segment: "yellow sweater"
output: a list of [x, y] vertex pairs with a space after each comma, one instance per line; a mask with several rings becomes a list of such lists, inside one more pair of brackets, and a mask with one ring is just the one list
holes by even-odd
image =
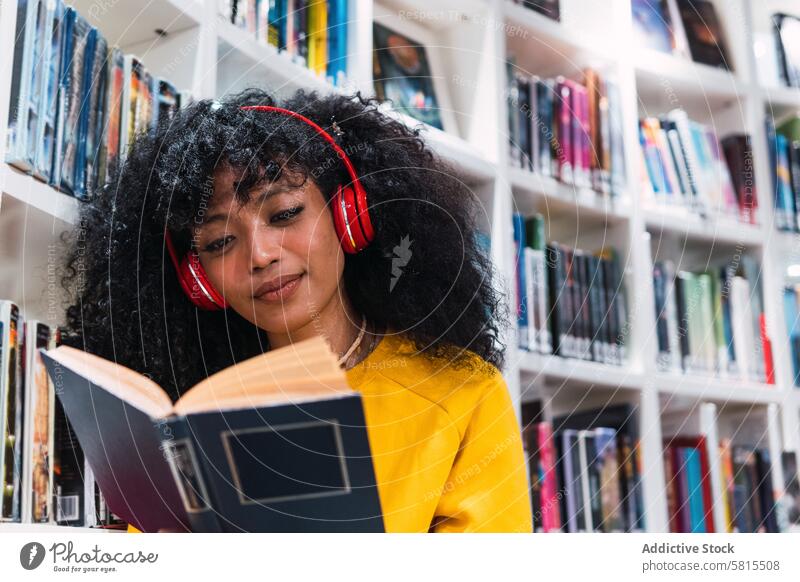
[[437, 362], [424, 355], [416, 355], [409, 339], [400, 334], [385, 336], [369, 356], [358, 365], [346, 372], [350, 386], [361, 392], [386, 532], [532, 532], [532, 515], [520, 431], [504, 379], [496, 368], [470, 352], [472, 366], [457, 369]]

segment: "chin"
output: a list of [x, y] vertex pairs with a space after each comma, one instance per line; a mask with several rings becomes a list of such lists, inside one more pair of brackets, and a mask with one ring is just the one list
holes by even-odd
[[291, 304], [286, 304], [282, 306], [278, 306], [267, 309], [256, 307], [255, 313], [256, 319], [255, 324], [261, 329], [269, 333], [277, 333], [281, 334], [298, 330], [313, 324], [315, 318], [307, 307], [306, 303], [299, 301], [292, 301]]

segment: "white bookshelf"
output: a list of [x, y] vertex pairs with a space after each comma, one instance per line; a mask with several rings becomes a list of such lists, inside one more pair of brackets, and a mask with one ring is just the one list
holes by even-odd
[[[800, 237], [774, 230], [763, 117], [770, 110], [777, 118], [800, 108], [800, 91], [778, 85], [768, 15], [778, 9], [800, 13], [800, 0], [715, 1], [725, 29], [733, 74], [632, 46], [630, 0], [563, 0], [560, 24], [505, 0], [350, 0], [348, 82], [340, 89], [217, 16], [217, 0], [155, 0], [149, 3], [76, 1], [72, 3], [113, 43], [138, 55], [154, 74], [164, 75], [199, 98], [215, 97], [249, 86], [265, 87], [283, 96], [300, 87], [328, 91], [372, 90], [372, 22], [401, 23], [424, 37], [440, 84], [448, 90], [453, 130], [426, 129], [422, 135], [472, 189], [484, 209], [483, 225], [492, 235], [492, 255], [502, 276], [497, 284], [513, 294], [514, 261], [511, 214], [545, 212], [561, 242], [586, 249], [614, 243], [623, 261], [630, 322], [627, 365], [614, 367], [517, 351], [516, 328], [507, 329], [508, 363], [504, 372], [514, 403], [541, 398], [547, 416], [613, 402], [638, 403], [647, 530], [668, 531], [661, 438], [674, 434], [705, 434], [715, 442], [724, 437], [770, 448], [775, 486], [781, 484], [780, 450], [800, 450], [800, 391], [793, 389], [781, 291], [788, 264], [800, 263]], [[657, 372], [652, 279], [653, 252], [685, 248], [687, 260], [718, 259], [743, 251], [761, 262], [766, 315], [774, 352], [776, 384], [771, 386], [726, 379]], [[543, 76], [578, 76], [585, 65], [617, 80], [623, 101], [628, 192], [613, 202], [508, 165], [505, 57], [512, 52], [520, 71]], [[758, 226], [743, 225], [725, 217], [699, 218], [645, 203], [639, 194], [637, 119], [681, 106], [692, 118], [713, 125], [721, 136], [734, 129], [752, 134], [758, 205]], [[59, 233], [75, 223], [79, 203], [0, 162], [0, 296], [16, 300], [30, 317], [53, 317], [47, 275]], [[14, 1], [0, 3], [0, 159], [3, 159], [16, 11]], [[723, 514], [715, 508], [715, 519], [720, 526]]]

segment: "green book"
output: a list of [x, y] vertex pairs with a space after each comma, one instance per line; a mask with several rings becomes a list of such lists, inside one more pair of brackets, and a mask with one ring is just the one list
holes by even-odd
[[526, 237], [528, 242], [528, 246], [536, 250], [543, 250], [546, 244], [545, 227], [545, 220], [543, 214], [537, 213], [525, 221]]
[[800, 141], [800, 116], [795, 115], [780, 124], [777, 129], [777, 132], [787, 137], [791, 141]]
[[696, 278], [698, 287], [700, 324], [701, 328], [701, 348], [700, 357], [704, 370], [710, 372], [714, 372], [716, 367], [717, 349], [714, 316], [713, 283], [712, 277], [706, 273], [700, 273]]

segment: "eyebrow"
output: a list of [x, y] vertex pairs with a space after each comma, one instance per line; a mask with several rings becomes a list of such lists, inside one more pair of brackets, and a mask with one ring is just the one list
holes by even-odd
[[[250, 201], [262, 204], [267, 200], [279, 194], [294, 190], [298, 190], [298, 187], [286, 185], [283, 186], [273, 185]], [[203, 221], [203, 226], [214, 222], [224, 221], [228, 219], [228, 214], [223, 212], [218, 212], [206, 217]]]

